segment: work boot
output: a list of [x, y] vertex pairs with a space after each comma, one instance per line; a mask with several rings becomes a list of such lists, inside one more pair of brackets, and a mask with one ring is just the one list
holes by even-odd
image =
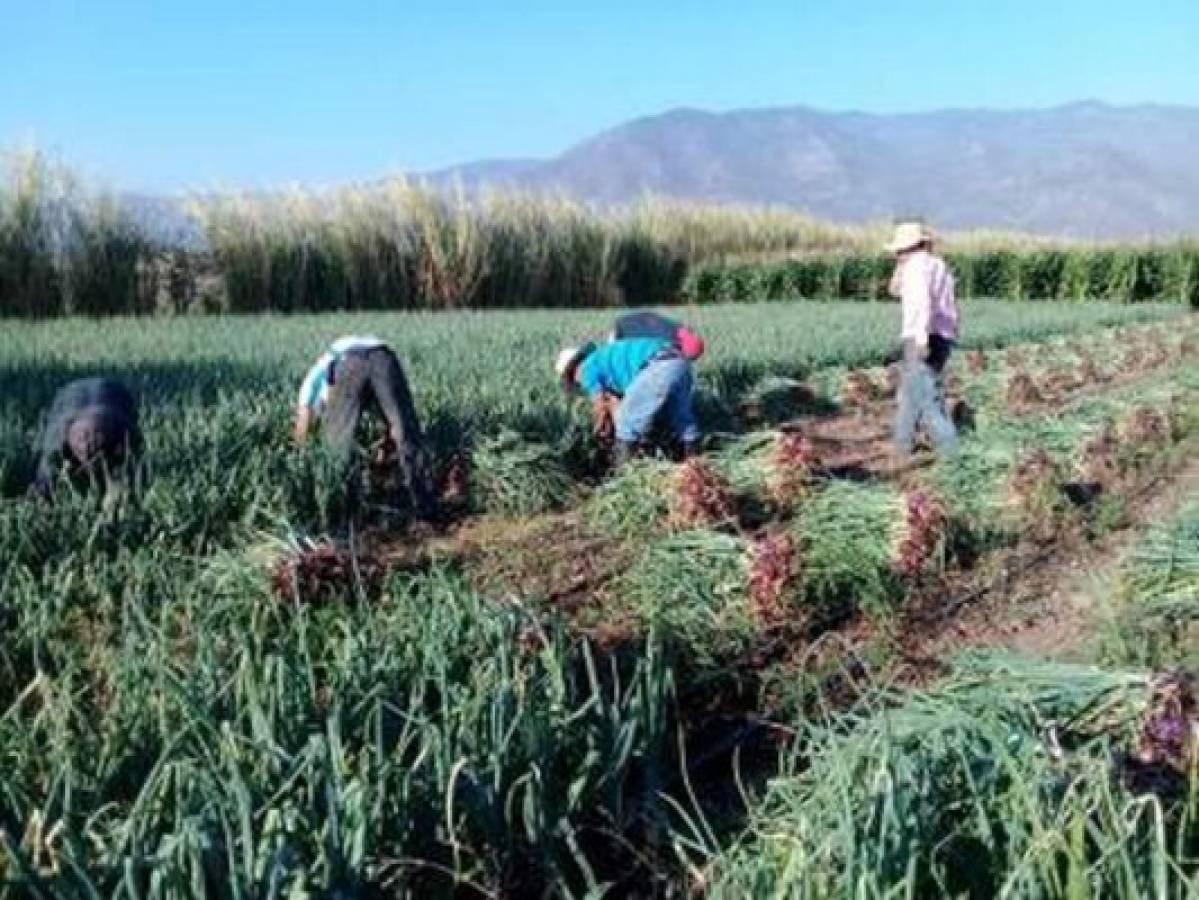
[[633, 447], [632, 442], [618, 440], [614, 444], [612, 452], [612, 469], [618, 469], [625, 465], [632, 457]]
[[698, 441], [689, 441], [682, 444], [682, 459], [685, 461], [696, 457], [700, 455], [700, 447]]

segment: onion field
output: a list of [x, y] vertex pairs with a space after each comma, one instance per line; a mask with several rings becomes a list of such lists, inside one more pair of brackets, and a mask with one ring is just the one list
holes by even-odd
[[[683, 465], [652, 456], [609, 474], [582, 402], [563, 395], [551, 368], [559, 345], [605, 334], [611, 316], [594, 310], [79, 320], [6, 324], [0, 346], [0, 895], [45, 897], [1043, 897], [1182, 898], [1199, 894], [1199, 536], [1194, 495], [1199, 428], [1199, 319], [1180, 306], [970, 301], [964, 303], [965, 341], [950, 363], [946, 392], [963, 440], [956, 456], [897, 469], [886, 452], [894, 403], [896, 306], [870, 303], [758, 303], [677, 310], [709, 343], [697, 370], [704, 455]], [[290, 409], [305, 369], [334, 337], [351, 332], [386, 338], [405, 365], [430, 442], [449, 523], [428, 527], [364, 473], [364, 503], [320, 447], [291, 446]], [[42, 410], [63, 382], [92, 373], [121, 377], [140, 399], [149, 470], [141, 493], [115, 501], [68, 490], [52, 505], [25, 500]], [[976, 622], [979, 609], [1001, 621], [1020, 596], [1053, 604], [1080, 559], [1105, 570], [1071, 640], [1039, 654]]]

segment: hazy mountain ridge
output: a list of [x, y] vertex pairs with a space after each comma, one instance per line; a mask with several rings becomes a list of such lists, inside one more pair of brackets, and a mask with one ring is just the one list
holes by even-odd
[[801, 106], [715, 113], [685, 108], [631, 121], [592, 137], [550, 160], [495, 160], [463, 165], [431, 174], [432, 181], [443, 184], [459, 179], [472, 188], [485, 184], [557, 190], [599, 203], [622, 203], [647, 192], [689, 200], [794, 206], [831, 220], [854, 222], [920, 214], [946, 229], [992, 227], [1078, 237], [1167, 236], [1199, 230], [1199, 108], [1150, 105], [1118, 107], [1090, 101], [1041, 110], [956, 110], [894, 115], [820, 111]]

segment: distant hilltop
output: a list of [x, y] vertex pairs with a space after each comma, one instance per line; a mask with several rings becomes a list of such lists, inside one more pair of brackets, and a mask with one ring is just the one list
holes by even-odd
[[1064, 237], [1116, 239], [1172, 236], [1199, 233], [1199, 108], [1154, 105], [1120, 106], [1084, 102], [1043, 110], [953, 110], [893, 115], [822, 111], [801, 106], [716, 113], [686, 108], [635, 120], [602, 133], [549, 160], [498, 160], [470, 163], [428, 175], [438, 185], [460, 180], [471, 190], [487, 185], [557, 191], [602, 204], [627, 202], [647, 193], [693, 201], [790, 206], [838, 222], [861, 222], [921, 214], [943, 229], [997, 228]]

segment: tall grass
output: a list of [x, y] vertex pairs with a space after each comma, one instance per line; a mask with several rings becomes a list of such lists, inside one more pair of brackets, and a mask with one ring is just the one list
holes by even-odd
[[[878, 253], [889, 224], [836, 225], [787, 208], [705, 205], [648, 197], [622, 207], [600, 208], [559, 195], [441, 189], [399, 176], [371, 184], [324, 190], [298, 188], [266, 193], [206, 192], [176, 206], [197, 234], [189, 243], [154, 228], [148, 210], [86, 185], [68, 169], [34, 150], [7, 154], [0, 184], [0, 315], [28, 317], [164, 312], [228, 312], [527, 307], [605, 307], [664, 303], [683, 298], [701, 301], [804, 297], [877, 297], [887, 280], [889, 262]], [[1073, 244], [994, 230], [945, 235], [964, 293], [969, 296], [1187, 300], [1199, 295], [1199, 274], [1193, 245], [1123, 247]]]
[[191, 202], [226, 279], [230, 309], [315, 309], [614, 306], [672, 300], [689, 269], [700, 261], [730, 256], [830, 250], [867, 239], [872, 230], [829, 225], [791, 211], [708, 207], [648, 198], [623, 208], [602, 211], [564, 196], [491, 191], [480, 195], [435, 191], [424, 184], [400, 178], [377, 185], [321, 192], [296, 190], [277, 195], [221, 196]]
[[138, 281], [143, 260], [149, 257], [151, 245], [115, 194], [88, 189], [73, 173], [33, 151], [17, 151], [2, 157], [4, 178], [0, 185], [0, 311], [9, 316], [38, 317], [48, 315], [135, 313], [147, 311], [139, 303]]

